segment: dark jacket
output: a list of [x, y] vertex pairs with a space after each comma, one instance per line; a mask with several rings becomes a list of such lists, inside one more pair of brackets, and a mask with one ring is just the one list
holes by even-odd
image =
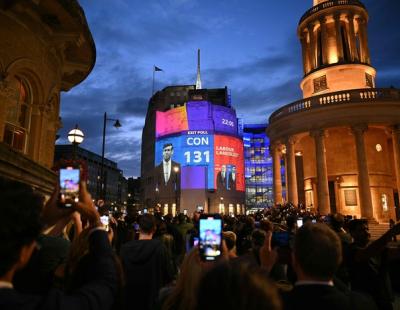
[[0, 309], [3, 310], [32, 310], [46, 310], [69, 309], [79, 310], [90, 309], [97, 309], [102, 310], [111, 309], [114, 301], [118, 286], [117, 273], [113, 257], [112, 249], [109, 243], [107, 235], [104, 231], [95, 231], [89, 236], [90, 250], [89, 257], [91, 264], [88, 264], [88, 268], [87, 272], [90, 276], [85, 283], [78, 287], [68, 295], [57, 289], [52, 289], [42, 296], [20, 293], [14, 289], [0, 288]]
[[123, 245], [121, 249], [121, 258], [125, 273], [126, 287], [125, 296], [126, 294], [126, 305], [127, 309], [153, 309], [157, 301], [160, 289], [171, 281], [173, 272], [170, 260], [168, 256], [167, 251], [163, 243], [160, 240], [154, 239], [152, 240], [133, 240]]
[[[167, 183], [165, 183], [164, 170], [162, 161], [157, 167], [156, 165], [155, 169], [156, 179], [158, 191], [158, 197], [161, 201], [164, 199], [170, 199], [171, 197], [175, 197], [177, 190], [179, 193], [180, 187], [180, 172], [181, 168], [179, 163], [171, 160], [171, 171], [169, 179]], [[178, 171], [175, 171], [175, 167], [176, 169]]]
[[284, 307], [285, 310], [303, 309], [314, 310], [320, 309], [327, 310], [377, 310], [377, 307], [372, 299], [364, 295], [354, 292], [343, 292], [333, 286], [312, 284], [313, 285], [301, 285], [295, 286], [291, 292], [283, 295]]

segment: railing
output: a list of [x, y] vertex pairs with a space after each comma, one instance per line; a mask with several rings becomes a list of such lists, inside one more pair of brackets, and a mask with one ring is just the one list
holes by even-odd
[[306, 18], [307, 18], [315, 13], [327, 8], [343, 5], [355, 5], [363, 8], [366, 9], [366, 7], [360, 1], [356, 0], [330, 0], [332, 1], [328, 1], [318, 4], [319, 5], [313, 7], [307, 11], [306, 12], [301, 18], [299, 22], [300, 25]]
[[275, 111], [269, 118], [269, 124], [271, 124], [275, 121], [285, 116], [295, 113], [324, 107], [325, 106], [349, 104], [355, 103], [377, 101], [387, 101], [400, 100], [400, 90], [393, 88], [380, 89], [376, 88], [374, 89], [358, 89], [335, 92], [307, 98], [293, 102]]

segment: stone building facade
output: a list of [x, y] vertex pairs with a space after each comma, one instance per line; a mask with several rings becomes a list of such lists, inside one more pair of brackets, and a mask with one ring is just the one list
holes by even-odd
[[[304, 72], [304, 77], [300, 84], [303, 94], [303, 99], [289, 104], [275, 111], [270, 117], [267, 132], [271, 141], [274, 164], [274, 199], [276, 204], [282, 201], [282, 181], [280, 173], [280, 159], [284, 157], [287, 169], [287, 200], [296, 204], [302, 202], [323, 214], [339, 212], [384, 222], [396, 218], [398, 206], [398, 195], [400, 188], [400, 91], [392, 88], [375, 88], [375, 70], [371, 65], [368, 47], [367, 27], [368, 15], [366, 8], [360, 1], [352, 0], [330, 1], [315, 1], [313, 7], [304, 14], [299, 23], [298, 34], [302, 45]], [[299, 164], [303, 175], [300, 187], [298, 179]], [[299, 193], [304, 193], [305, 201], [299, 201]], [[295, 160], [295, 154], [301, 155], [301, 161]]]
[[95, 46], [82, 9], [76, 0], [14, 1], [0, 0], [0, 7], [0, 175], [20, 180], [39, 188], [45, 193], [50, 193], [56, 177], [50, 169], [53, 163], [54, 149], [56, 133], [61, 125], [60, 116], [60, 91], [67, 91], [84, 80], [91, 71], [95, 62]]

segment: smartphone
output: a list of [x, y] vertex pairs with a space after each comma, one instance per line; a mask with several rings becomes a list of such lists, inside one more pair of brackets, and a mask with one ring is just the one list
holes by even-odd
[[59, 205], [62, 207], [70, 208], [79, 201], [80, 183], [80, 168], [77, 166], [69, 166], [59, 169], [59, 185], [60, 189], [59, 200]]
[[187, 209], [184, 209], [183, 212], [184, 215], [187, 215]]
[[104, 215], [100, 217], [100, 220], [104, 227], [105, 227], [106, 231], [109, 231], [109, 216], [105, 215]]
[[222, 249], [222, 217], [218, 214], [203, 214], [200, 216], [199, 231], [199, 246], [200, 256], [203, 261], [213, 261], [217, 259], [221, 255]]
[[289, 246], [289, 244], [290, 236], [288, 231], [276, 231], [272, 233], [271, 246], [274, 247], [285, 247]]
[[143, 214], [147, 214], [148, 212], [149, 211], [145, 208], [144, 210], [143, 208]]
[[302, 218], [298, 218], [297, 221], [297, 227], [300, 228], [303, 224], [303, 219]]

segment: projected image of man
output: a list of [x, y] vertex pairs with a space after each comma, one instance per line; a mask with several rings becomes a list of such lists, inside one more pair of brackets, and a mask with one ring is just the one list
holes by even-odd
[[231, 170], [228, 177], [228, 190], [236, 191], [236, 181], [237, 177], [236, 170], [236, 166], [232, 166]]
[[221, 167], [221, 171], [217, 173], [217, 189], [219, 190], [223, 190], [223, 191], [227, 189], [226, 169], [226, 165], [222, 165]]
[[167, 143], [163, 145], [163, 159], [161, 163], [156, 167], [157, 179], [157, 189], [159, 193], [160, 197], [168, 197], [173, 196], [176, 192], [180, 190], [180, 164], [172, 160], [172, 158], [174, 151], [172, 143]]

